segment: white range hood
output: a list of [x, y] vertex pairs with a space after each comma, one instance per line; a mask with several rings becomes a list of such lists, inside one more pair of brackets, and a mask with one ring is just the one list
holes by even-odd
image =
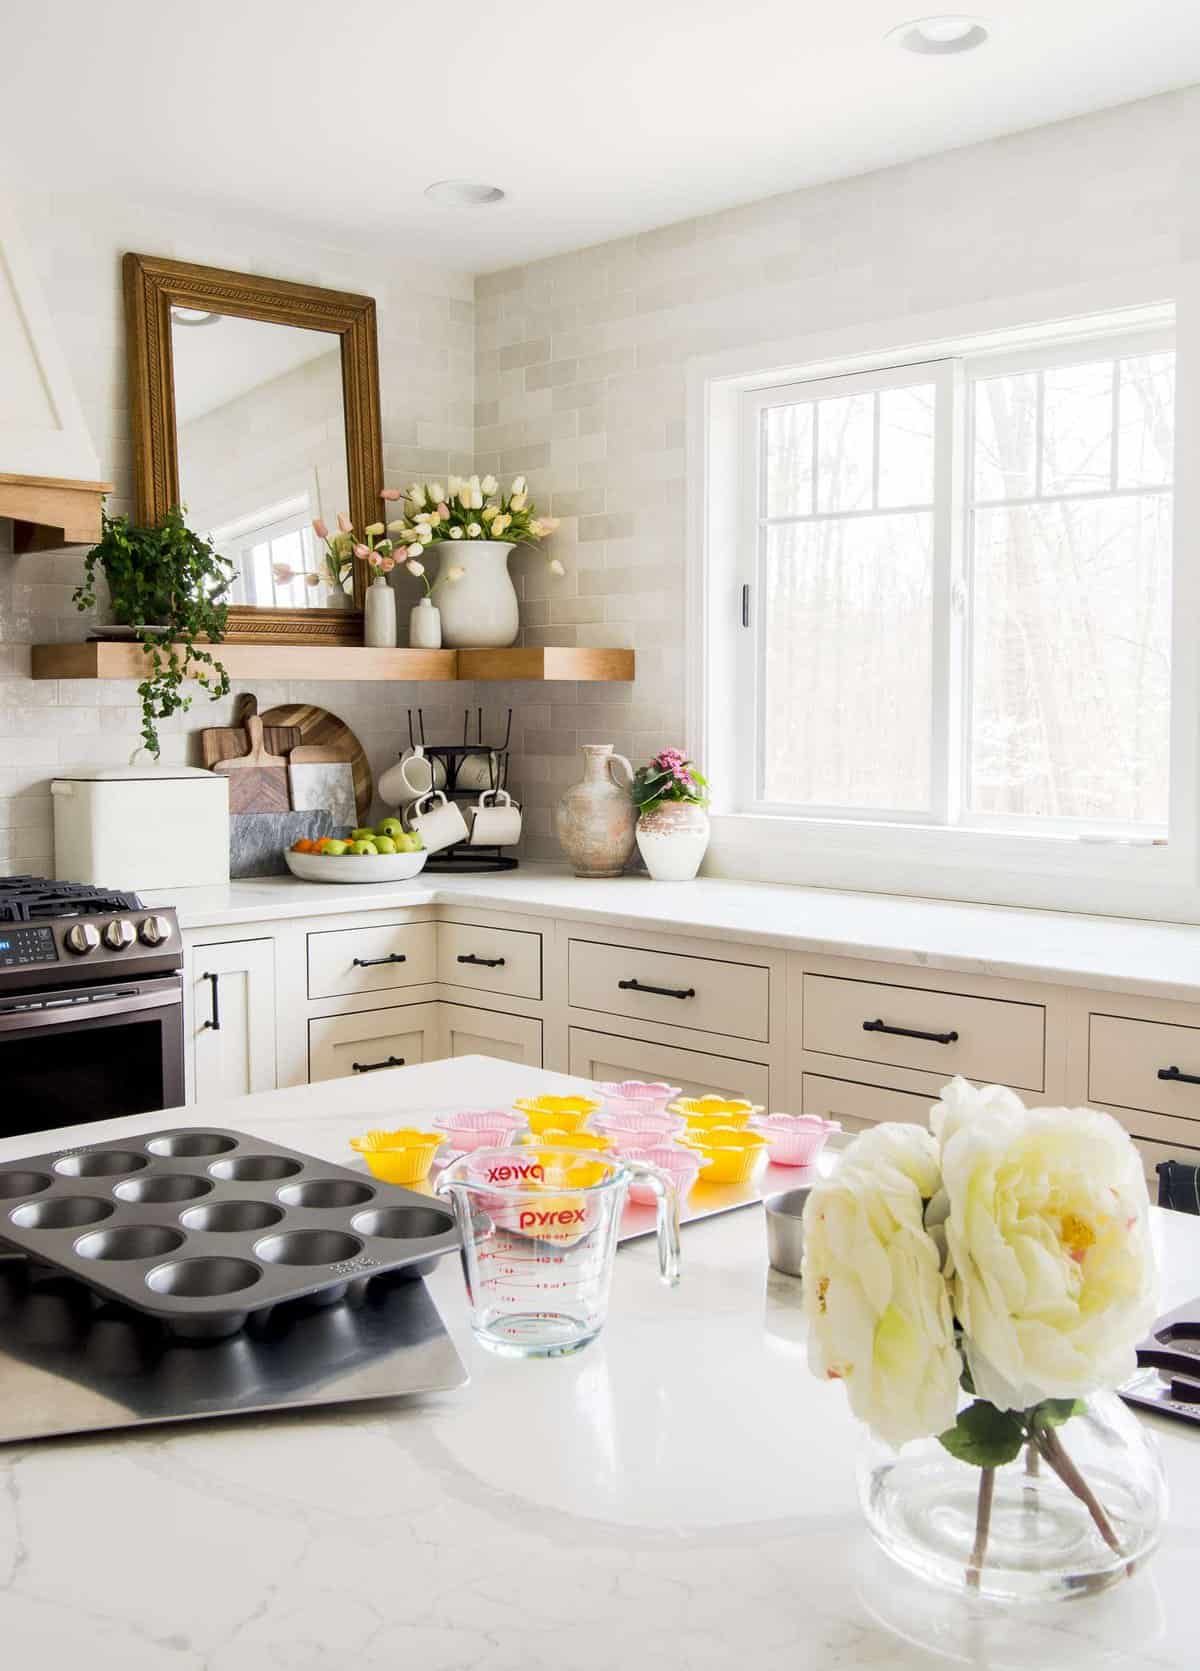
[[99, 538], [101, 500], [112, 485], [98, 480], [99, 465], [67, 367], [11, 201], [0, 192], [0, 420], [0, 516], [13, 519], [13, 549], [20, 552], [93, 542]]

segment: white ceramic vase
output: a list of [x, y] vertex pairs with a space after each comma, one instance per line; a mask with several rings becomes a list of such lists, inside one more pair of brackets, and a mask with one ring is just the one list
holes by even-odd
[[[620, 876], [634, 849], [635, 808], [629, 791], [634, 772], [628, 761], [607, 745], [583, 745], [585, 772], [583, 779], [568, 789], [559, 802], [555, 814], [557, 836], [576, 876], [594, 878]], [[622, 768], [622, 780], [612, 770], [616, 764]]]
[[442, 627], [440, 610], [433, 605], [430, 596], [425, 596], [411, 609], [409, 619], [409, 644], [411, 648], [437, 649], [442, 646]]
[[397, 641], [396, 606], [394, 591], [384, 576], [378, 575], [367, 588], [364, 605], [364, 642], [367, 647], [378, 648], [395, 648]]
[[650, 876], [657, 881], [686, 881], [695, 879], [709, 842], [710, 830], [708, 815], [704, 807], [692, 802], [666, 801], [638, 819], [636, 827], [637, 845]]
[[[441, 614], [442, 643], [453, 648], [507, 647], [516, 641], [520, 625], [517, 595], [507, 568], [507, 559], [514, 546], [510, 541], [466, 540], [440, 543], [441, 568], [432, 596]], [[464, 572], [456, 582], [446, 579], [446, 569], [457, 566]]]

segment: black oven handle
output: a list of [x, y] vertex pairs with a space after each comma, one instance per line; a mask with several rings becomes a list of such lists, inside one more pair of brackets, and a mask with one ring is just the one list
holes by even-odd
[[118, 1016], [144, 1010], [177, 1006], [182, 1003], [182, 990], [177, 982], [172, 981], [161, 986], [150, 987], [109, 999], [98, 999], [91, 1002], [64, 1004], [45, 1010], [0, 1011], [0, 1036], [12, 1032], [48, 1029], [75, 1021]]

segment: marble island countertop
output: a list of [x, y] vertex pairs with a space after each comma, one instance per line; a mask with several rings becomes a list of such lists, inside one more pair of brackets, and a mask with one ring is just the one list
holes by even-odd
[[[759, 1208], [684, 1228], [683, 1281], [673, 1292], [659, 1284], [652, 1242], [635, 1243], [618, 1252], [607, 1330], [578, 1357], [541, 1363], [498, 1360], [471, 1341], [458, 1262], [443, 1260], [430, 1287], [473, 1377], [468, 1387], [436, 1398], [29, 1444], [0, 1450], [0, 1634], [6, 1665], [61, 1671], [582, 1671], [661, 1666], [668, 1671], [914, 1671], [945, 1665], [1044, 1671], [1161, 1671], [1195, 1665], [1194, 1590], [1200, 1527], [1200, 1433], [1156, 1420], [1174, 1498], [1164, 1543], [1144, 1574], [1106, 1595], [1033, 1610], [999, 1609], [923, 1587], [893, 1567], [870, 1545], [854, 1494], [855, 1428], [841, 1393], [808, 1375], [797, 1282], [768, 1272]], [[325, 1083], [188, 1110], [183, 1118], [250, 1129], [340, 1161], [365, 1118], [582, 1082], [478, 1057]], [[1200, 1290], [1200, 1221], [1156, 1214], [1170, 1306]], [[172, 1122], [162, 1114], [55, 1134], [64, 1144]], [[41, 1136], [0, 1142], [0, 1159], [47, 1147]]]
[[282, 878], [236, 881], [222, 887], [158, 890], [143, 895], [147, 905], [175, 905], [184, 929], [277, 921], [289, 918], [439, 904], [605, 925], [628, 924], [637, 928], [830, 956], [844, 956], [987, 976], [1025, 979], [1200, 1001], [1200, 926], [707, 878], [688, 883], [658, 883], [642, 875], [588, 882], [552, 865], [527, 865], [513, 872], [472, 877], [422, 874], [411, 882], [393, 885], [323, 885]]

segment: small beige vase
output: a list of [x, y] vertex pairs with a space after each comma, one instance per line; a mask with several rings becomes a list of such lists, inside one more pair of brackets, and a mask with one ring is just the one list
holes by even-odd
[[[557, 837], [577, 877], [606, 878], [621, 875], [635, 848], [636, 811], [630, 792], [634, 772], [626, 757], [614, 753], [611, 745], [583, 745], [585, 767], [583, 779], [567, 790], [557, 805], [555, 817]], [[612, 768], [621, 767], [627, 780], [621, 783]]]

